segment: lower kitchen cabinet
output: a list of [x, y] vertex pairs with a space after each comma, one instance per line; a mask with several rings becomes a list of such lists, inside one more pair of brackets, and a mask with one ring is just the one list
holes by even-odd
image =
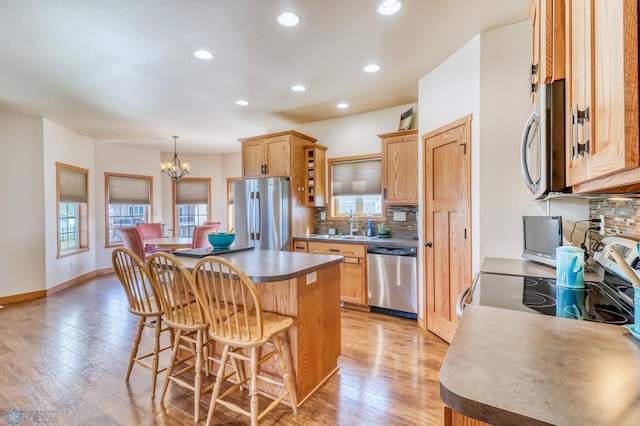
[[444, 410], [445, 414], [444, 425], [447, 426], [484, 426], [489, 424], [463, 415], [457, 412], [446, 406], [445, 406]]
[[344, 256], [343, 262], [340, 264], [341, 280], [341, 301], [347, 305], [354, 305], [354, 307], [366, 307], [368, 304], [366, 245], [337, 243], [331, 242], [306, 242], [294, 240], [294, 251], [304, 251], [305, 246], [308, 253], [323, 254], [331, 254]]

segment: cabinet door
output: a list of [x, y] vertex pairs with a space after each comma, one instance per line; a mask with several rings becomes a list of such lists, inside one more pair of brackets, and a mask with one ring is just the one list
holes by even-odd
[[638, 135], [638, 8], [637, 1], [571, 0], [569, 12], [570, 55], [568, 64], [570, 68], [568, 114], [568, 183], [574, 185], [609, 176], [640, 166]]
[[586, 163], [584, 153], [579, 153], [579, 147], [585, 145], [591, 138], [589, 122], [582, 117], [578, 123], [578, 114], [584, 115], [591, 102], [590, 82], [591, 78], [591, 69], [589, 65], [591, 56], [590, 49], [590, 0], [569, 0], [568, 29], [569, 39], [567, 68], [568, 72], [565, 95], [567, 100], [566, 131], [567, 185], [573, 185], [586, 179]]
[[243, 177], [254, 177], [263, 175], [264, 154], [262, 141], [252, 141], [250, 142], [243, 142], [242, 147]]
[[346, 257], [340, 265], [341, 273], [341, 301], [349, 303], [363, 305], [367, 305], [366, 274], [366, 263], [365, 259]]
[[638, 117], [638, 84], [637, 1], [624, 1], [594, 0], [592, 8], [593, 41], [592, 100], [592, 143], [590, 154], [587, 158], [586, 180], [607, 175], [630, 168], [639, 166]]
[[266, 161], [266, 173], [268, 176], [279, 177], [290, 177], [291, 151], [290, 138], [286, 136], [284, 137], [279, 137], [266, 139], [264, 142], [264, 149]]
[[385, 202], [388, 204], [417, 204], [418, 200], [418, 148], [417, 135], [392, 138], [388, 140], [383, 140], [383, 161]]

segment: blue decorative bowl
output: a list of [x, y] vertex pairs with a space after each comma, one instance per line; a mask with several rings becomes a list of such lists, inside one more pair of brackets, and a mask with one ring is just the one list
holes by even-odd
[[235, 233], [209, 233], [208, 236], [209, 243], [212, 245], [214, 250], [227, 249], [234, 241], [235, 237]]

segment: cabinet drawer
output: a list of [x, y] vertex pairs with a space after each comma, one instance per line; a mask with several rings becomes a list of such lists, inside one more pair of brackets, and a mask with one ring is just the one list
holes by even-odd
[[296, 252], [307, 252], [307, 242], [305, 241], [294, 241], [293, 246], [293, 251]]
[[354, 257], [344, 257], [343, 260], [344, 264], [345, 263], [359, 264], [363, 262], [363, 259]]
[[347, 257], [365, 258], [366, 254], [366, 245], [360, 245], [350, 244], [315, 242], [308, 242], [308, 253], [325, 254], [338, 254]]

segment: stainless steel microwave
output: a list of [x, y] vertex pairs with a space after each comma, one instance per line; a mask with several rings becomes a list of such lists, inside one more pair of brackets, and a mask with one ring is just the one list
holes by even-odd
[[527, 120], [522, 136], [521, 147], [521, 169], [525, 183], [534, 199], [543, 199], [551, 193], [566, 193], [572, 190], [566, 186], [565, 171], [565, 80], [560, 80], [541, 86], [536, 96], [534, 104], [534, 110]]

